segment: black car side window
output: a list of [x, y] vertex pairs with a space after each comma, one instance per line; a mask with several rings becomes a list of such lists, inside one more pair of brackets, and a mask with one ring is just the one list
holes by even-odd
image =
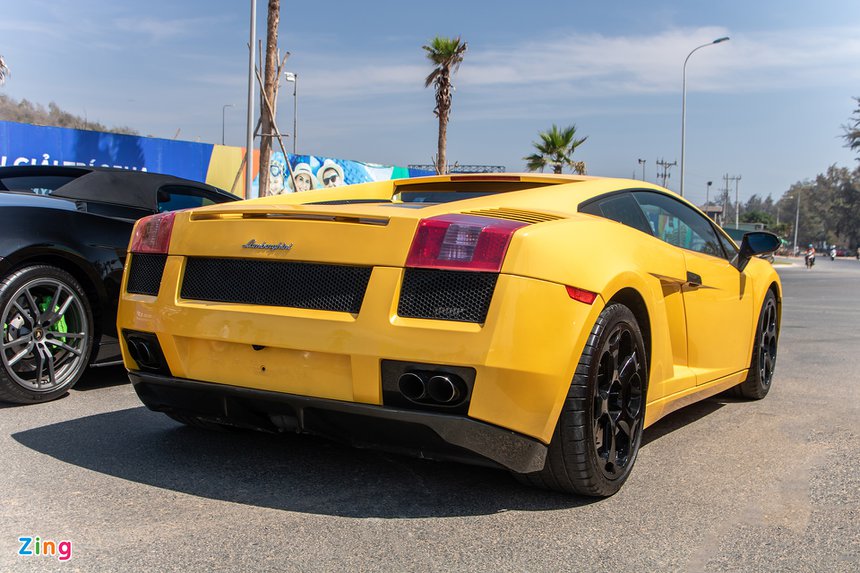
[[583, 205], [579, 210], [585, 213], [604, 217], [637, 229], [648, 234], [654, 234], [637, 201], [628, 193], [616, 193], [611, 195]]
[[668, 243], [681, 248], [698, 252], [721, 258], [727, 258], [715, 231], [708, 219], [679, 201], [660, 193], [644, 191], [639, 191], [632, 193], [643, 210], [656, 237]]
[[716, 234], [719, 240], [722, 245], [724, 250], [727, 254], [727, 258], [731, 259], [738, 254], [738, 248], [728, 239], [722, 235], [719, 231], [715, 231]]
[[165, 212], [198, 207], [211, 205], [216, 203], [207, 191], [200, 189], [178, 185], [168, 185], [161, 187], [158, 191], [158, 212]]

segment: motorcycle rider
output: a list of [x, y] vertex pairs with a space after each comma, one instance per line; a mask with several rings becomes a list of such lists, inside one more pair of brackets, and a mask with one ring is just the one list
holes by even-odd
[[809, 244], [804, 256], [807, 269], [811, 269], [814, 264], [815, 258], [815, 250], [812, 244]]

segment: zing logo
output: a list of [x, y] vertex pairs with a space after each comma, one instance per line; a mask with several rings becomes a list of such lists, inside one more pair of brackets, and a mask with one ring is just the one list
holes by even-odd
[[50, 540], [43, 540], [37, 536], [24, 536], [17, 538], [20, 545], [18, 551], [18, 555], [24, 557], [40, 556], [55, 557], [60, 561], [68, 561], [72, 556], [72, 541], [65, 540], [57, 542]]
[[251, 239], [246, 244], [242, 245], [242, 248], [249, 249], [255, 249], [273, 251], [283, 250], [284, 251], [289, 251], [293, 246], [292, 242], [288, 244], [283, 242], [275, 243], [266, 243], [268, 242], [257, 243], [255, 239]]

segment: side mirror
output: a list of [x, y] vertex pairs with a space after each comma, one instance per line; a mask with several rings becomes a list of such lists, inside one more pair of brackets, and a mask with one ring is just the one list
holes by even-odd
[[771, 232], [755, 231], [744, 234], [740, 247], [739, 253], [733, 263], [740, 273], [745, 269], [750, 259], [754, 256], [776, 252], [781, 243], [779, 238]]

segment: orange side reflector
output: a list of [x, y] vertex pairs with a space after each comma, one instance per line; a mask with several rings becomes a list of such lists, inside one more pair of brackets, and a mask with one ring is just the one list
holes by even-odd
[[566, 290], [571, 298], [580, 302], [590, 305], [594, 302], [598, 294], [596, 293], [575, 287], [570, 286], [566, 286]]

